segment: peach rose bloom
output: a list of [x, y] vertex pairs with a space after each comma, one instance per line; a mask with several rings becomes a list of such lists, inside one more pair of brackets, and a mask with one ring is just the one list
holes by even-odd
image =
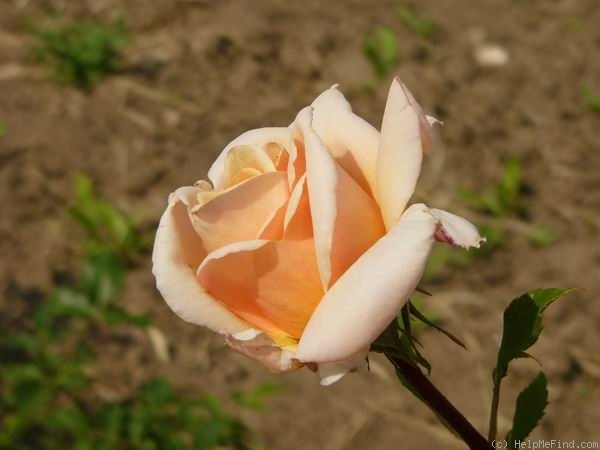
[[324, 386], [338, 380], [346, 373], [364, 366], [369, 346], [399, 312], [419, 282], [435, 239], [466, 248], [477, 246], [483, 241], [473, 224], [459, 216], [418, 203], [407, 207], [419, 176], [423, 155], [430, 151], [434, 119], [425, 115], [407, 88], [396, 78], [391, 85], [380, 132], [354, 113], [336, 85], [321, 94], [310, 106], [303, 109], [289, 127], [262, 128], [245, 132], [226, 147], [208, 171], [210, 182], [200, 181], [193, 186], [181, 187], [171, 194], [157, 232], [153, 255], [153, 270], [159, 291], [173, 311], [185, 320], [222, 334], [231, 348], [256, 359], [275, 372], [291, 372], [305, 365], [319, 371]]

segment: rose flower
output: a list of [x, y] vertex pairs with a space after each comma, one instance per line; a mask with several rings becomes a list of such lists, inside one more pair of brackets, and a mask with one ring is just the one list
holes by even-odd
[[417, 286], [435, 240], [467, 248], [480, 246], [482, 239], [473, 224], [456, 215], [418, 203], [407, 207], [419, 176], [423, 155], [431, 150], [433, 118], [427, 116], [401, 81], [396, 78], [391, 85], [380, 132], [354, 113], [336, 85], [324, 92], [310, 106], [303, 109], [289, 127], [262, 128], [246, 132], [228, 144], [209, 170], [207, 181], [180, 188], [171, 194], [157, 232], [152, 260], [158, 289], [173, 311], [185, 320], [222, 334], [230, 347], [257, 360], [275, 372], [291, 372], [305, 365], [319, 371], [323, 385], [336, 381], [348, 372], [364, 366], [369, 346], [399, 312]]

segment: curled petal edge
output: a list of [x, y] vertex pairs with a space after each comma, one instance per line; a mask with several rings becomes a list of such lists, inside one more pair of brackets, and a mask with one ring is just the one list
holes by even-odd
[[295, 353], [287, 349], [278, 347], [266, 334], [258, 330], [253, 329], [249, 329], [242, 332], [226, 336], [226, 344], [232, 349], [259, 362], [272, 372], [277, 373], [290, 373], [298, 370], [305, 365], [295, 358]]

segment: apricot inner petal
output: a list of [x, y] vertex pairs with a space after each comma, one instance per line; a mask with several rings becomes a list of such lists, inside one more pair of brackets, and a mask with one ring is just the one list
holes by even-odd
[[209, 255], [198, 271], [198, 279], [203, 288], [231, 311], [256, 328], [278, 335], [283, 334], [296, 339], [300, 337], [313, 312], [323, 295], [320, 279], [314, 256], [314, 244], [312, 239], [294, 240], [285, 240], [279, 241], [255, 241], [233, 244], [216, 255]]
[[[201, 192], [202, 195], [216, 195], [211, 200], [191, 210], [190, 215], [194, 228], [201, 238], [204, 246], [209, 253], [230, 243], [256, 239], [265, 229], [269, 222], [273, 220], [274, 214], [286, 204], [289, 198], [289, 190], [286, 172], [270, 172], [247, 180], [221, 193], [210, 191]], [[269, 238], [281, 237], [283, 230], [281, 226], [279, 229], [271, 228]]]

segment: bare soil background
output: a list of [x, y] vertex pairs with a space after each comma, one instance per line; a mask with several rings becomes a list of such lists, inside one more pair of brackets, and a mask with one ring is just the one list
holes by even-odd
[[[470, 347], [464, 352], [434, 331], [423, 331], [424, 352], [433, 364], [432, 379], [481, 431], [485, 431], [491, 395], [491, 371], [501, 331], [501, 312], [513, 296], [538, 286], [579, 287], [586, 289], [553, 306], [546, 316], [546, 333], [534, 350], [550, 380], [550, 405], [535, 438], [600, 442], [600, 354], [600, 279], [600, 163], [599, 116], [586, 108], [580, 93], [584, 86], [600, 91], [600, 5], [596, 0], [512, 1], [423, 0], [407, 2], [419, 13], [432, 17], [441, 29], [432, 42], [415, 35], [398, 18], [394, 1], [172, 0], [36, 1], [0, 0], [0, 119], [7, 131], [0, 145], [0, 252], [2, 256], [0, 313], [9, 319], [21, 315], [34, 293], [47, 290], [56, 278], [78, 270], [80, 232], [68, 218], [64, 207], [71, 201], [74, 174], [85, 173], [92, 177], [97, 191], [124, 210], [143, 216], [147, 227], [155, 227], [171, 190], [205, 177], [208, 164], [227, 143], [245, 130], [263, 126], [286, 126], [319, 92], [338, 82], [357, 112], [379, 127], [389, 84], [387, 79], [370, 94], [359, 87], [373, 76], [361, 50], [364, 35], [380, 24], [395, 30], [402, 57], [396, 70], [428, 112], [446, 123], [439, 133], [443, 140], [427, 163], [417, 195], [431, 205], [461, 213], [477, 222], [500, 223], [506, 230], [502, 247], [465, 269], [449, 269], [427, 286], [434, 294], [426, 306]], [[442, 449], [463, 448], [420, 403], [401, 387], [383, 361], [373, 357], [370, 373], [352, 374], [330, 388], [319, 387], [317, 376], [306, 370], [282, 378], [223, 347], [222, 339], [178, 319], [157, 295], [147, 255], [129, 277], [124, 301], [131, 312], [150, 312], [157, 327], [168, 341], [169, 362], [158, 360], [147, 334], [127, 329], [98, 343], [102, 350], [97, 369], [107, 383], [98, 394], [121, 398], [152, 374], [165, 373], [183, 393], [213, 392], [224, 398], [232, 391], [268, 380], [284, 383], [286, 391], [272, 398], [265, 413], [245, 413], [258, 441], [273, 450]], [[104, 80], [90, 94], [49, 80], [47, 70], [31, 57], [35, 40], [28, 29], [47, 20], [49, 7], [72, 19], [91, 18], [104, 22], [121, 15], [127, 22], [133, 40], [125, 50], [125, 70]], [[521, 159], [525, 172], [526, 217], [488, 218], [468, 207], [457, 193], [462, 186], [482, 190], [496, 181], [503, 163], [512, 156]], [[534, 361], [519, 361], [513, 368], [501, 398], [500, 433], [510, 427], [514, 396], [538, 370]], [[480, 67], [472, 56], [476, 45], [483, 40], [501, 45], [511, 55], [507, 65], [495, 68]], [[526, 233], [537, 224], [549, 225], [558, 235], [557, 243], [538, 249], [530, 244]]]

